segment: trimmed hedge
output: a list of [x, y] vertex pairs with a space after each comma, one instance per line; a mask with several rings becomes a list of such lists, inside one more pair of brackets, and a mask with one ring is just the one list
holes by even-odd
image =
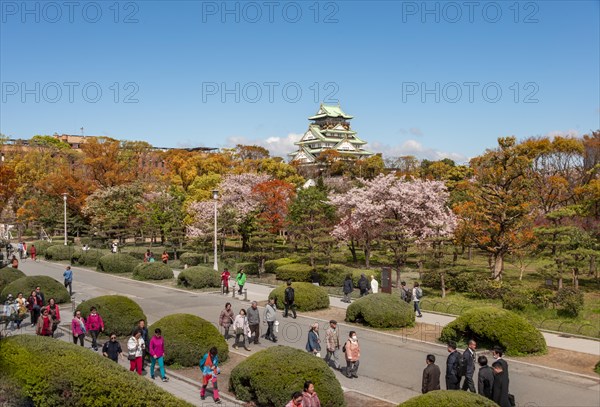
[[363, 269], [350, 267], [340, 264], [332, 264], [329, 266], [318, 269], [321, 279], [320, 285], [328, 286], [341, 287], [345, 278], [349, 274], [351, 274], [354, 287], [358, 287], [358, 281], [363, 273], [366, 275], [369, 282], [370, 282], [370, 276], [374, 275], [377, 281], [381, 282], [381, 269]]
[[[0, 293], [2, 292], [3, 288], [12, 282], [18, 279], [27, 276], [23, 272], [17, 269], [13, 268], [11, 266], [0, 269]], [[16, 297], [16, 293], [12, 294]]]
[[93, 305], [97, 308], [98, 314], [102, 317], [105, 327], [104, 333], [108, 335], [112, 332], [116, 332], [118, 336], [124, 337], [130, 336], [134, 327], [135, 327], [140, 319], [147, 320], [146, 316], [140, 306], [134, 301], [127, 297], [118, 295], [108, 295], [93, 298], [81, 303], [76, 309], [80, 311], [85, 319], [90, 314], [90, 309]]
[[57, 261], [69, 260], [70, 261], [74, 253], [83, 251], [81, 249], [68, 245], [67, 246], [63, 245], [52, 245], [46, 249], [44, 256], [46, 260]]
[[463, 407], [498, 407], [498, 405], [493, 401], [475, 393], [460, 391], [436, 390], [412, 398], [400, 404], [399, 407], [428, 407], [432, 406], [441, 407], [454, 407], [458, 406]]
[[258, 275], [259, 273], [259, 268], [257, 263], [255, 262], [239, 262], [241, 263], [236, 263], [234, 269], [234, 274], [237, 274], [238, 271], [243, 268], [246, 275]]
[[[298, 310], [303, 312], [328, 308], [330, 304], [327, 292], [322, 288], [311, 283], [299, 282], [293, 282], [292, 285], [295, 291], [295, 300], [294, 302]], [[283, 284], [271, 291], [268, 298], [275, 298], [276, 303], [281, 307], [283, 307], [284, 301], [284, 292], [287, 285]]]
[[98, 271], [109, 273], [127, 273], [132, 272], [136, 265], [140, 263], [139, 260], [127, 254], [121, 253], [112, 253], [107, 255], [102, 256], [98, 261], [97, 268]]
[[413, 326], [415, 321], [415, 314], [411, 305], [400, 299], [399, 295], [393, 295], [382, 293], [370, 294], [357, 300], [350, 304], [346, 311], [346, 321], [353, 322], [358, 322], [360, 321], [369, 326], [377, 328], [399, 328], [409, 326]]
[[174, 274], [172, 270], [168, 265], [161, 262], [155, 262], [151, 263], [141, 263], [137, 265], [134, 269], [133, 274], [133, 278], [139, 280], [157, 280], [170, 279], [174, 277]]
[[204, 255], [196, 253], [188, 252], [187, 253], [183, 253], [179, 258], [182, 264], [190, 266], [196, 266], [200, 264], [204, 261]]
[[53, 406], [114, 406], [125, 405], [132, 406], [151, 405], [175, 407], [192, 405], [159, 388], [140, 376], [133, 374], [107, 358], [78, 346], [52, 338], [29, 335], [17, 335], [4, 340], [0, 352], [0, 382], [9, 382], [16, 386], [16, 391], [27, 403], [18, 405]]
[[37, 275], [35, 276], [30, 276], [22, 277], [12, 282], [5, 287], [0, 295], [0, 302], [4, 303], [8, 294], [12, 294], [15, 298], [18, 292], [22, 292], [24, 297], [27, 299], [36, 286], [40, 286], [41, 290], [44, 295], [46, 303], [50, 298], [54, 298], [57, 304], [68, 303], [71, 301], [69, 293], [62, 283], [50, 277]]
[[441, 331], [440, 341], [445, 342], [450, 340], [461, 341], [467, 341], [473, 339], [485, 346], [499, 345], [504, 348], [507, 355], [514, 356], [537, 354], [545, 354], [547, 350], [545, 339], [539, 331], [524, 318], [510, 311], [492, 307], [483, 307], [467, 311], [445, 327]]
[[170, 365], [175, 364], [186, 367], [197, 366], [201, 357], [214, 345], [218, 350], [220, 363], [225, 362], [228, 358], [228, 354], [229, 350], [228, 345], [223, 336], [215, 326], [209, 322], [197, 316], [189, 314], [174, 314], [161, 318], [149, 327], [149, 336], [153, 336], [155, 328], [160, 328], [165, 342], [165, 364]]
[[285, 264], [278, 267], [275, 271], [277, 279], [285, 281], [290, 280], [297, 282], [311, 282], [311, 277], [312, 267], [306, 264], [292, 263], [294, 264]]
[[314, 385], [322, 406], [334, 407], [345, 406], [343, 391], [339, 382], [324, 360], [316, 357], [304, 351], [286, 346], [274, 346], [256, 353], [239, 363], [231, 372], [229, 383], [230, 390], [235, 393], [237, 399], [248, 402], [252, 401], [260, 406], [284, 406], [289, 401], [291, 394], [295, 391], [301, 391], [306, 380], [311, 380]]
[[81, 250], [73, 252], [71, 259], [71, 263], [83, 266], [92, 267], [97, 267], [100, 258], [106, 255], [111, 254], [109, 250], [91, 249], [87, 251], [81, 251]]
[[200, 266], [195, 266], [184, 270], [178, 275], [177, 284], [188, 288], [198, 289], [208, 287], [221, 287], [221, 282], [220, 273], [215, 271], [211, 268]]
[[[35, 245], [36, 249], [36, 256], [38, 257], [45, 256], [45, 253], [48, 247], [58, 244], [55, 242], [51, 242], [44, 240], [36, 240], [38, 241], [33, 241], [31, 244]], [[29, 246], [28, 244], [28, 252], [29, 250], [30, 244]]]
[[265, 272], [268, 273], [275, 273], [276, 269], [281, 266], [296, 263], [300, 260], [296, 258], [281, 258], [279, 259], [271, 260], [267, 260], [265, 263]]

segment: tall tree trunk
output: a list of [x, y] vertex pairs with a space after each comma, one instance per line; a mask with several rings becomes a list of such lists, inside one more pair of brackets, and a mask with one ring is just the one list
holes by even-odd
[[351, 252], [354, 264], [355, 263], [357, 263], [356, 247], [355, 246], [354, 240], [351, 240], [349, 245], [348, 246], [348, 247]]
[[468, 248], [468, 258], [469, 262], [472, 261], [472, 248], [470, 245]]
[[596, 268], [596, 257], [594, 256], [590, 256], [589, 269], [589, 276], [593, 276], [595, 274]]
[[242, 234], [242, 251], [244, 252], [248, 252], [249, 250], [249, 236], [246, 234]]
[[493, 279], [498, 280], [498, 281], [502, 279], [502, 273], [504, 268], [503, 259], [504, 254], [500, 252], [501, 253], [496, 253], [494, 257], [494, 264], [493, 273], [492, 275]]
[[573, 281], [573, 285], [574, 289], [579, 290], [578, 270], [579, 272], [578, 267], [573, 267], [572, 275]]
[[522, 263], [519, 267], [520, 270], [519, 281], [522, 281], [524, 273], [525, 267], [524, 263], [523, 265]]
[[365, 256], [365, 265], [367, 269], [370, 267], [370, 255], [371, 253], [370, 242], [366, 241], [368, 242], [365, 242], [364, 252]]
[[442, 298], [445, 298], [446, 294], [445, 281], [445, 272], [440, 272], [441, 288], [441, 294]]

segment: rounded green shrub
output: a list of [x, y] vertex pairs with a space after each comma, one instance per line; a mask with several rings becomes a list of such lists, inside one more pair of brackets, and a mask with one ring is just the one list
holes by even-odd
[[378, 328], [399, 328], [413, 325], [415, 320], [415, 315], [411, 305], [400, 299], [399, 295], [393, 295], [382, 293], [370, 294], [357, 300], [350, 304], [346, 311], [346, 321], [353, 322], [362, 322], [367, 325]]
[[441, 407], [454, 407], [458, 406], [463, 407], [498, 407], [496, 403], [478, 394], [461, 391], [435, 390], [412, 398], [400, 404], [399, 407], [428, 407], [432, 406]]
[[[166, 248], [161, 246], [151, 247], [145, 247], [142, 246], [138, 247], [128, 247], [124, 248], [122, 252], [128, 254], [133, 257], [139, 260], [143, 261], [148, 249], [153, 254], [156, 261], [160, 261], [160, 257]], [[170, 258], [173, 258], [173, 253], [167, 250], [169, 254]]]
[[[292, 286], [295, 292], [294, 301], [298, 311], [304, 312], [309, 311], [328, 308], [330, 304], [327, 292], [322, 288], [309, 283], [301, 282], [293, 282]], [[274, 298], [279, 307], [283, 307], [284, 301], [284, 292], [287, 285], [283, 284], [271, 291], [269, 295], [270, 298]]]
[[197, 366], [201, 357], [213, 346], [217, 348], [219, 357], [221, 363], [228, 359], [228, 345], [223, 336], [213, 324], [197, 316], [189, 314], [174, 314], [161, 318], [149, 327], [149, 335], [153, 335], [155, 329], [160, 327], [165, 343], [165, 364], [170, 365], [175, 364], [186, 367]]
[[152, 263], [141, 263], [137, 265], [134, 269], [133, 274], [133, 278], [139, 280], [157, 280], [170, 279], [174, 277], [173, 271], [168, 265], [161, 262], [154, 262]]
[[358, 287], [358, 281], [363, 273], [366, 275], [369, 281], [372, 274], [378, 282], [381, 282], [381, 269], [363, 269], [350, 267], [340, 264], [331, 264], [331, 265], [323, 267], [318, 270], [321, 280], [320, 285], [326, 286], [341, 287], [346, 276], [350, 274], [352, 277], [354, 287]]
[[17, 293], [21, 291], [26, 299], [37, 286], [40, 286], [41, 290], [44, 295], [46, 303], [50, 298], [54, 298], [57, 304], [67, 303], [71, 301], [69, 293], [62, 283], [50, 277], [37, 275], [35, 276], [30, 276], [22, 277], [9, 283], [2, 291], [0, 295], [0, 302], [4, 303], [9, 293], [16, 297]]
[[298, 282], [311, 282], [311, 277], [312, 267], [306, 264], [292, 263], [294, 264], [286, 264], [278, 267], [275, 271], [277, 279], [285, 281], [290, 280]]
[[571, 287], [566, 287], [558, 290], [554, 299], [554, 303], [559, 307], [558, 313], [568, 317], [577, 317], [579, 313], [584, 307], [584, 298], [583, 293], [579, 290], [575, 289]]
[[531, 293], [527, 290], [515, 288], [510, 288], [512, 289], [505, 290], [502, 295], [502, 307], [508, 310], [523, 311], [531, 302]]
[[129, 336], [140, 319], [147, 320], [142, 308], [134, 301], [127, 297], [118, 295], [108, 295], [93, 298], [81, 303], [76, 309], [80, 311], [85, 319], [90, 314], [90, 308], [93, 306], [97, 308], [98, 314], [102, 317], [105, 327], [105, 335], [115, 331], [118, 336]]
[[210, 268], [201, 266], [195, 266], [184, 270], [178, 275], [177, 284], [188, 288], [198, 289], [208, 287], [220, 287], [221, 283], [220, 273], [217, 272]]
[[283, 406], [289, 401], [291, 394], [295, 391], [302, 390], [304, 382], [309, 379], [313, 382], [322, 406], [334, 407], [345, 406], [343, 391], [339, 382], [332, 371], [322, 358], [317, 358], [305, 351], [285, 346], [274, 346], [252, 355], [240, 363], [232, 370], [229, 382], [229, 389], [235, 393], [237, 399], [248, 402], [252, 401], [260, 406]]
[[77, 250], [79, 251], [74, 251], [71, 257], [71, 264], [78, 265], [90, 267], [97, 267], [100, 258], [106, 255], [111, 254], [109, 250], [91, 249], [87, 251]]
[[25, 405], [46, 406], [131, 406], [151, 405], [175, 407], [192, 405], [157, 387], [144, 378], [128, 371], [107, 358], [83, 348], [66, 342], [46, 337], [30, 335], [16, 335], [3, 341], [0, 351], [0, 382], [16, 386], [15, 391], [28, 401]]
[[241, 262], [235, 264], [234, 272], [236, 273], [240, 271], [238, 270], [244, 269], [244, 272], [248, 275], [258, 275], [259, 273], [259, 268], [257, 263], [255, 262]]
[[[45, 253], [48, 247], [58, 244], [55, 242], [51, 242], [44, 240], [36, 240], [38, 241], [33, 241], [31, 244], [35, 245], [36, 249], [36, 256], [39, 257], [45, 256]], [[28, 244], [28, 252], [29, 250], [30, 244], [29, 246]]]
[[289, 264], [297, 263], [300, 260], [297, 258], [289, 258], [285, 257], [287, 258], [283, 258], [271, 260], [267, 260], [265, 263], [265, 272], [268, 273], [275, 273], [275, 270], [279, 267], [284, 265]]
[[204, 256], [198, 253], [186, 252], [181, 255], [179, 259], [181, 263], [181, 264], [189, 266], [196, 266], [202, 263], [204, 259]]
[[97, 268], [98, 271], [109, 273], [127, 273], [132, 272], [136, 265], [140, 263], [139, 260], [127, 254], [119, 253], [112, 253], [107, 255], [102, 256], [98, 261]]
[[6, 267], [1, 269], [0, 270], [0, 293], [2, 292], [3, 288], [12, 282], [18, 279], [27, 276], [23, 272], [17, 269], [10, 267]]
[[539, 331], [524, 318], [510, 311], [492, 307], [483, 307], [467, 311], [443, 328], [439, 341], [445, 342], [452, 340], [459, 342], [465, 342], [472, 338], [482, 345], [481, 347], [499, 345], [504, 348], [507, 355], [515, 356], [546, 353], [547, 349], [545, 339]]
[[66, 245], [52, 245], [47, 248], [44, 255], [45, 259], [53, 261], [59, 261], [68, 260], [70, 261], [72, 257], [75, 252], [81, 252], [81, 249], [74, 247], [70, 245], [64, 246]]

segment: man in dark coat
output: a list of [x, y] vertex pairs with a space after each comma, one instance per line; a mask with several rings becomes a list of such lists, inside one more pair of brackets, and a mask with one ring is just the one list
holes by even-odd
[[501, 407], [511, 407], [509, 399], [508, 387], [507, 378], [503, 369], [502, 363], [499, 361], [497, 361], [492, 364], [492, 368], [494, 372], [494, 381], [492, 387], [492, 400]]
[[458, 366], [459, 362], [458, 360], [461, 356], [459, 352], [456, 349], [456, 342], [452, 341], [449, 341], [447, 347], [449, 354], [447, 360], [446, 373], [445, 377], [447, 390], [458, 390], [460, 383], [460, 378], [458, 374]]
[[344, 298], [340, 301], [344, 302], [349, 303], [351, 302], [350, 298], [350, 294], [352, 293], [354, 289], [353, 287], [353, 283], [351, 275], [348, 274], [345, 279], [343, 283], [343, 290]]
[[283, 316], [287, 319], [289, 310], [291, 310], [292, 314], [292, 318], [296, 319], [296, 307], [294, 302], [295, 300], [295, 292], [292, 286], [292, 281], [288, 279], [287, 283], [287, 287], [284, 293], [284, 312]]
[[509, 385], [509, 381], [508, 364], [502, 357], [503, 357], [503, 350], [501, 347], [497, 346], [495, 347], [494, 347], [492, 351], [492, 355], [496, 361], [500, 362], [502, 366], [503, 373], [505, 377], [507, 387]]
[[367, 295], [368, 293], [369, 284], [365, 274], [363, 273], [360, 278], [358, 282], [358, 286], [360, 290], [360, 295], [361, 297]]
[[430, 391], [440, 390], [440, 377], [441, 373], [439, 367], [435, 363], [435, 356], [431, 354], [427, 354], [426, 361], [427, 367], [423, 370], [422, 385], [422, 393], [424, 394]]
[[476, 342], [473, 340], [469, 340], [467, 348], [463, 354], [463, 357], [466, 368], [465, 378], [462, 387], [464, 391], [468, 390], [474, 393], [476, 393], [473, 377], [475, 372], [475, 364], [476, 356], [475, 352], [476, 348]]
[[492, 388], [494, 380], [494, 374], [492, 368], [488, 365], [488, 361], [486, 356], [479, 356], [478, 359], [479, 368], [478, 377], [478, 394], [479, 394], [489, 399], [492, 399]]

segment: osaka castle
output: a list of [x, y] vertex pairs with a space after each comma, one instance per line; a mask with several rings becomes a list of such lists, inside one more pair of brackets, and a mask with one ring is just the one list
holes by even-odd
[[357, 137], [357, 133], [351, 130], [350, 120], [354, 117], [345, 113], [339, 105], [336, 106], [321, 104], [319, 110], [315, 115], [308, 118], [311, 122], [307, 130], [299, 141], [294, 143], [298, 147], [297, 151], [287, 154], [291, 157], [291, 161], [307, 164], [314, 163], [319, 155], [326, 150], [334, 150], [340, 153], [342, 157], [355, 158], [367, 158], [373, 156], [373, 153], [364, 149], [363, 146], [368, 143]]

